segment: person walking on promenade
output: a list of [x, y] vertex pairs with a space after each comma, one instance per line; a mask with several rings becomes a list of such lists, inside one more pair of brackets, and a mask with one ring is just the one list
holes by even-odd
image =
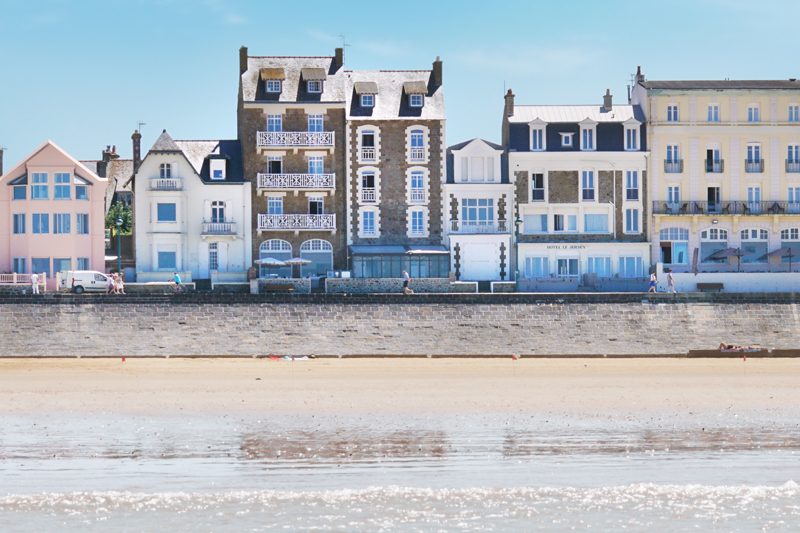
[[115, 277], [115, 284], [116, 294], [120, 294], [125, 295], [123, 279], [121, 274], [117, 273]]
[[106, 294], [108, 295], [117, 293], [116, 292], [116, 284], [114, 276], [114, 274], [113, 273], [108, 275], [107, 282], [107, 290]]
[[39, 291], [39, 276], [35, 272], [31, 274], [31, 279], [30, 277], [31, 282], [32, 294], [40, 294]]
[[671, 269], [667, 274], [667, 293], [676, 293], [675, 284], [674, 278]]
[[410, 278], [409, 274], [404, 270], [402, 272], [403, 280], [403, 284], [404, 294], [413, 294], [414, 292], [413, 290], [409, 288], [409, 284]]
[[651, 273], [650, 281], [649, 284], [649, 288], [648, 292], [652, 292], [653, 293], [657, 292], [657, 279], [655, 275], [655, 273]]

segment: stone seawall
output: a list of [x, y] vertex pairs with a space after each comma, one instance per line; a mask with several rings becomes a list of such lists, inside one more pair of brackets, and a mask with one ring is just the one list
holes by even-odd
[[196, 295], [110, 297], [65, 295], [0, 297], [0, 319], [3, 356], [202, 355], [485, 355], [504, 354], [539, 355], [683, 355], [690, 350], [716, 348], [721, 341], [789, 349], [800, 348], [800, 319], [796, 294], [649, 294], [515, 294], [421, 294], [410, 296], [390, 294], [356, 295]]

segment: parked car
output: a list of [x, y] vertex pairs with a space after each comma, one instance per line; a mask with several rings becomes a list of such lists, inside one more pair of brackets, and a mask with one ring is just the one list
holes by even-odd
[[94, 271], [85, 270], [81, 271], [60, 271], [60, 290], [70, 290], [77, 294], [81, 294], [85, 291], [90, 291], [105, 292], [108, 287], [108, 276], [100, 272]]

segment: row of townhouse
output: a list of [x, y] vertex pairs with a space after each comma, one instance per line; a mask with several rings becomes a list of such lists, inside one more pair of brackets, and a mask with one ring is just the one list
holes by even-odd
[[[398, 278], [405, 269], [414, 277], [486, 281], [515, 281], [522, 291], [617, 290], [641, 290], [655, 262], [680, 271], [784, 271], [795, 250], [800, 255], [800, 84], [795, 80], [751, 81], [648, 81], [639, 71], [623, 105], [608, 92], [593, 105], [517, 105], [511, 89], [504, 97], [501, 145], [477, 138], [446, 147], [442, 62], [437, 58], [430, 69], [405, 71], [346, 71], [342, 48], [326, 57], [251, 57], [244, 46], [240, 51], [236, 140], [173, 140], [165, 130], [142, 159], [139, 132], [133, 134], [133, 160], [119, 160], [113, 150], [104, 151], [102, 160], [77, 162], [49, 141], [0, 179], [0, 203], [9, 215], [0, 223], [1, 269], [17, 272], [54, 272], [68, 267], [101, 269], [102, 211], [114, 197], [129, 203], [133, 194], [136, 282], [163, 281], [175, 270], [197, 283], [245, 281], [248, 276], [323, 277], [347, 272], [355, 278]], [[91, 243], [79, 231], [64, 239], [65, 177], [75, 190], [69, 194], [74, 225], [89, 224], [79, 205], [91, 199]], [[44, 246], [49, 233], [58, 244], [48, 255], [25, 247]], [[302, 265], [275, 265], [297, 257]], [[81, 250], [68, 254], [66, 248], [80, 244]], [[54, 222], [43, 225], [45, 211]]]

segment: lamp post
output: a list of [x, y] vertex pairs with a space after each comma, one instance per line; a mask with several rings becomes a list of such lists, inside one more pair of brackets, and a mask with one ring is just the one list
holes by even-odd
[[519, 226], [524, 222], [518, 215], [514, 222], [515, 227], [514, 236], [514, 274], [514, 281], [518, 283], [518, 276], [519, 272], [518, 265], [519, 267], [518, 254]]
[[124, 223], [123, 219], [120, 216], [115, 222], [117, 226], [118, 230], [117, 236], [118, 244], [118, 272], [122, 275], [121, 266], [121, 228]]

